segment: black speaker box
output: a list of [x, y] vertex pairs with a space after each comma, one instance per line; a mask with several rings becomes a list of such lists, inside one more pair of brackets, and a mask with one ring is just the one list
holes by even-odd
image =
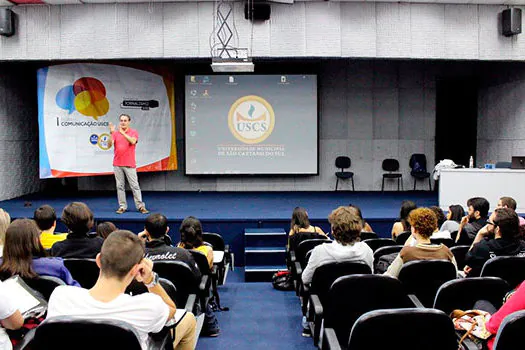
[[15, 17], [15, 13], [11, 10], [8, 8], [0, 8], [0, 35], [5, 36], [11, 36], [15, 34], [15, 22], [14, 24]]
[[265, 3], [257, 3], [253, 2], [246, 2], [244, 9], [245, 19], [255, 21], [264, 21], [270, 19], [271, 12], [271, 8], [269, 4]]
[[517, 8], [510, 8], [502, 11], [501, 15], [502, 33], [505, 36], [511, 36], [522, 33], [522, 13], [521, 9]]

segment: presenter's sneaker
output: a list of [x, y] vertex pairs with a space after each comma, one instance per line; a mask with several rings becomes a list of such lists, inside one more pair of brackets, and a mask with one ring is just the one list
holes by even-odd
[[116, 213], [118, 214], [122, 214], [127, 211], [126, 210], [126, 209], [122, 207], [120, 207], [117, 211], [116, 209]]
[[147, 214], [150, 212], [144, 207], [142, 207], [138, 209], [139, 212], [143, 214]]

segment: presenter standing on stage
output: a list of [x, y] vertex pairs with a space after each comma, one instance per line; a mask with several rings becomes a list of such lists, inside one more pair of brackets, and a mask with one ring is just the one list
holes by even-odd
[[109, 142], [109, 147], [114, 146], [114, 157], [113, 164], [116, 183], [119, 207], [116, 213], [121, 214], [127, 210], [127, 203], [125, 189], [125, 181], [127, 180], [132, 191], [136, 208], [141, 213], [145, 214], [149, 213], [142, 199], [141, 191], [139, 186], [136, 168], [135, 150], [138, 139], [138, 132], [129, 127], [131, 119], [130, 115], [122, 114], [119, 118], [119, 126], [118, 131], [113, 123], [109, 123], [111, 136]]

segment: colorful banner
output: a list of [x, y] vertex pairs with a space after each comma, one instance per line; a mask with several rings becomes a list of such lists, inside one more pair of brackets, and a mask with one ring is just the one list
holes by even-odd
[[112, 174], [113, 148], [108, 147], [110, 121], [118, 128], [120, 114], [128, 114], [131, 118], [130, 127], [138, 131], [139, 139], [136, 149], [137, 170], [142, 172], [177, 170], [174, 100], [174, 83], [172, 75], [116, 65], [75, 63], [47, 67], [38, 70], [39, 145], [40, 149], [40, 178], [84, 176]]

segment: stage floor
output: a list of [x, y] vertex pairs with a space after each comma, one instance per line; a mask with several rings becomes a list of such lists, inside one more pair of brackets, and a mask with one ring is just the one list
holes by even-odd
[[[437, 192], [405, 192], [229, 192], [143, 192], [143, 199], [151, 213], [160, 212], [168, 218], [172, 240], [177, 243], [180, 239], [178, 229], [184, 217], [191, 215], [201, 219], [204, 231], [220, 233], [235, 253], [235, 265], [244, 266], [244, 230], [248, 228], [280, 228], [287, 232], [290, 226], [290, 220], [293, 209], [297, 206], [306, 207], [312, 224], [320, 227], [326, 232], [331, 231], [327, 218], [330, 212], [338, 206], [353, 204], [360, 206], [366, 220], [380, 237], [389, 237], [392, 224], [398, 219], [401, 202], [407, 199], [414, 201], [418, 206], [429, 206], [438, 204]], [[73, 201], [85, 202], [92, 210], [97, 222], [112, 221], [121, 229], [127, 229], [136, 233], [143, 230], [146, 215], [138, 213], [134, 207], [132, 196], [128, 196], [128, 212], [119, 215], [115, 213], [118, 205], [115, 192], [85, 192], [62, 196], [53, 196], [42, 194], [34, 194], [0, 202], [0, 207], [9, 212], [12, 218], [32, 217], [35, 209], [44, 204], [48, 204], [54, 207], [59, 218], [64, 206]], [[66, 228], [59, 222], [57, 228], [57, 232], [65, 232]]]
[[[352, 204], [359, 206], [367, 220], [388, 219], [392, 220], [398, 217], [401, 202], [406, 199], [413, 200], [419, 206], [438, 205], [437, 193], [421, 191], [407, 192], [221, 192], [143, 192], [143, 199], [149, 211], [163, 213], [170, 220], [181, 220], [190, 214], [204, 221], [241, 220], [289, 220], [294, 207], [299, 206], [306, 208], [312, 220], [326, 220], [330, 212], [338, 206]], [[0, 207], [8, 211], [12, 217], [32, 217], [34, 210], [43, 204], [49, 204], [55, 208], [59, 217], [63, 207], [68, 203], [74, 201], [84, 202], [91, 208], [97, 220], [104, 219], [117, 221], [142, 220], [144, 216], [135, 210], [131, 194], [128, 195], [128, 212], [119, 215], [114, 212], [118, 207], [116, 192], [81, 192], [66, 196], [52, 196], [41, 194], [34, 194], [0, 202]]]

